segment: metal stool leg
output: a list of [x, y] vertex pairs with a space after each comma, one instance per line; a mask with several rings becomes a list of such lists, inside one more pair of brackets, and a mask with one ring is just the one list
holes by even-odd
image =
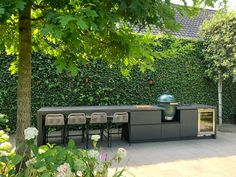
[[85, 126], [83, 124], [82, 129], [82, 136], [81, 141], [83, 144], [84, 140], [84, 136]]
[[108, 128], [108, 147], [111, 147], [112, 145], [112, 123]]
[[66, 128], [65, 135], [65, 140], [67, 144], [69, 140], [69, 134], [70, 136], [69, 131], [69, 125], [66, 125], [66, 126], [65, 130]]
[[45, 126], [43, 126], [43, 144], [45, 144], [46, 138]]
[[86, 147], [88, 150], [89, 146], [89, 126], [87, 126], [86, 131]]
[[64, 145], [65, 147], [67, 143], [66, 140], [66, 126], [63, 126], [62, 132], [63, 130], [62, 138], [62, 142]]
[[100, 126], [100, 131], [101, 141], [103, 141], [103, 130], [104, 132], [103, 128], [104, 130], [103, 125]]
[[46, 138], [45, 139], [45, 143], [48, 143], [48, 127], [45, 127]]

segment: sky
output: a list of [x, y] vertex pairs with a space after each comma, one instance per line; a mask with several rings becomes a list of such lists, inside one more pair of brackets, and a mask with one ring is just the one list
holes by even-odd
[[[227, 5], [229, 10], [236, 10], [236, 0], [228, 0], [228, 1]], [[219, 3], [216, 3], [214, 8], [210, 7], [205, 7], [208, 9], [215, 9], [215, 10], [219, 9]], [[181, 0], [171, 0], [172, 3], [177, 4], [182, 4]], [[190, 6], [191, 6], [191, 4], [192, 0], [185, 0], [190, 3], [187, 4]]]

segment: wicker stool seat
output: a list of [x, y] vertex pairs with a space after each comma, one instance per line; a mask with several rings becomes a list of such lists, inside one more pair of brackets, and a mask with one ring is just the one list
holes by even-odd
[[[48, 138], [52, 138], [61, 137], [61, 141], [63, 145], [64, 144], [65, 128], [65, 124], [64, 115], [62, 114], [47, 114], [45, 118], [44, 131], [44, 143], [48, 142]], [[49, 127], [53, 127], [60, 128], [61, 130], [61, 135], [49, 136], [49, 135], [48, 131]]]
[[117, 135], [121, 135], [121, 139], [123, 139], [124, 135], [124, 131], [123, 127], [124, 125], [128, 125], [129, 117], [128, 113], [126, 112], [117, 112], [113, 114], [112, 119], [109, 124], [108, 128], [108, 132], [109, 146], [110, 148], [112, 145], [112, 135], [117, 134]]
[[[84, 136], [86, 128], [86, 117], [84, 113], [72, 113], [68, 115], [67, 123], [66, 128], [66, 140], [68, 143], [68, 139], [73, 136], [82, 136], [82, 143], [84, 140]], [[74, 134], [70, 134], [70, 128], [82, 129], [80, 130], [82, 131], [76, 131], [76, 133]]]
[[91, 133], [91, 130], [96, 131], [94, 130], [98, 130], [100, 131], [99, 133], [101, 137], [101, 142], [103, 139], [104, 134], [102, 133], [105, 131], [103, 130], [108, 128], [107, 113], [105, 112], [95, 112], [90, 115], [92, 116], [89, 116], [90, 119], [87, 125], [86, 139], [87, 139], [86, 145], [87, 149], [89, 145], [88, 141], [89, 139], [89, 135], [93, 135], [98, 133]]

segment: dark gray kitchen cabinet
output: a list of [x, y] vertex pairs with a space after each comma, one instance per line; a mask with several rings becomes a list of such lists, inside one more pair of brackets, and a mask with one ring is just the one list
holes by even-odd
[[164, 122], [166, 123], [162, 123], [161, 128], [162, 126], [162, 138], [179, 138], [180, 134], [180, 123], [176, 122]]
[[198, 114], [197, 109], [192, 109], [194, 110], [180, 110], [180, 118], [181, 116], [180, 122], [181, 126], [180, 129], [180, 136], [183, 137], [196, 137], [198, 133]]
[[161, 138], [161, 110], [157, 110], [155, 111], [140, 111], [130, 112], [130, 119], [129, 136], [129, 140], [130, 142], [145, 141], [156, 140]]
[[161, 138], [161, 126], [160, 124], [158, 125], [136, 125], [129, 127], [131, 128], [130, 135], [130, 140], [131, 142], [140, 141], [145, 141], [156, 140]]
[[136, 112], [131, 112], [130, 115], [130, 124], [132, 125], [136, 125], [153, 124], [160, 124], [161, 122], [161, 111], [134, 111]]

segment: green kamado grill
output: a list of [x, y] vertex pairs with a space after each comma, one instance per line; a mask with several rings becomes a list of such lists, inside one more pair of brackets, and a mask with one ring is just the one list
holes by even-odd
[[176, 111], [176, 107], [178, 104], [175, 99], [173, 95], [168, 94], [164, 94], [160, 96], [159, 96], [157, 100], [158, 102], [158, 106], [163, 107], [164, 109], [164, 120], [168, 121], [172, 121], [174, 118], [175, 113]]

